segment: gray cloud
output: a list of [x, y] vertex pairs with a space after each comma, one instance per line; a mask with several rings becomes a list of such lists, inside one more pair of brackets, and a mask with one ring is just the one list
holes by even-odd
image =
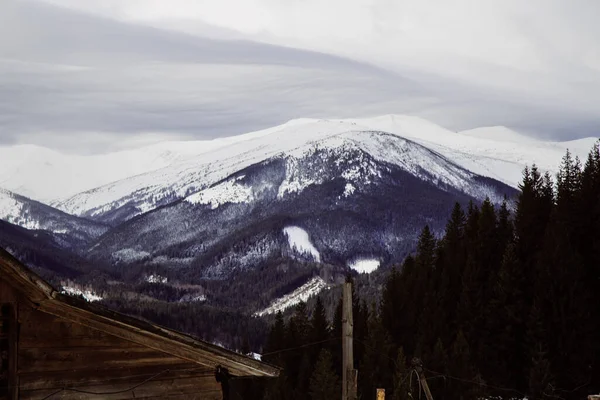
[[[0, 143], [34, 143], [77, 152], [102, 151], [135, 144], [146, 135], [156, 138], [213, 138], [268, 127], [297, 117], [358, 117], [391, 113], [404, 113], [420, 115], [457, 130], [484, 125], [502, 124], [550, 137], [568, 138], [597, 135], [600, 113], [590, 100], [599, 98], [597, 92], [583, 96], [576, 104], [570, 103], [580, 89], [584, 94], [597, 82], [564, 85], [558, 82], [552, 87], [532, 81], [520, 91], [485, 86], [457, 77], [450, 78], [434, 71], [426, 73], [414, 68], [387, 70], [368, 64], [325, 54], [248, 41], [197, 37], [73, 11], [45, 4], [20, 0], [3, 0], [0, 4]], [[529, 75], [512, 72], [516, 81], [526, 81]], [[568, 101], [556, 102], [562, 96]]]

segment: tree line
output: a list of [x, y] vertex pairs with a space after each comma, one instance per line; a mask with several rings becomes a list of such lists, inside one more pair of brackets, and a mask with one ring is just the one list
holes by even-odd
[[[355, 367], [358, 371], [359, 399], [374, 399], [376, 388], [386, 388], [386, 398], [403, 399], [418, 395], [416, 381], [410, 378], [412, 358], [422, 359], [433, 396], [437, 399], [475, 399], [486, 397], [545, 399], [580, 399], [600, 390], [600, 302], [598, 298], [600, 279], [600, 142], [594, 146], [583, 164], [567, 151], [556, 177], [541, 173], [535, 165], [525, 169], [516, 201], [494, 206], [488, 199], [479, 205], [471, 203], [464, 209], [456, 203], [442, 237], [436, 237], [426, 225], [421, 232], [416, 251], [390, 272], [385, 281], [379, 303], [370, 303], [353, 293]], [[341, 384], [341, 300], [331, 321], [327, 319], [324, 304], [319, 298], [312, 311], [302, 302], [287, 321], [279, 314], [270, 330], [263, 353], [263, 360], [282, 367], [281, 377], [270, 382], [260, 395], [267, 399], [320, 400], [340, 397]]]

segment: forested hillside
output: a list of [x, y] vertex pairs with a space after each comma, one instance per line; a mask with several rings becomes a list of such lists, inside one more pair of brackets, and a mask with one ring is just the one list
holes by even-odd
[[[465, 211], [457, 203], [442, 238], [436, 239], [428, 227], [424, 227], [415, 253], [389, 274], [379, 304], [370, 303], [355, 294], [353, 300], [355, 351], [355, 367], [359, 371], [358, 390], [360, 399], [374, 399], [376, 387], [386, 388], [387, 398], [402, 399], [419, 396], [417, 382], [410, 379], [410, 360], [414, 357], [422, 358], [434, 399], [471, 399], [493, 396], [536, 399], [580, 399], [600, 390], [600, 303], [598, 296], [600, 277], [600, 146], [598, 142], [583, 164], [567, 152], [556, 177], [541, 174], [535, 166], [525, 170], [516, 209], [511, 212], [507, 206], [495, 207], [487, 200], [480, 206], [471, 203]], [[268, 338], [262, 359], [285, 368], [281, 378], [270, 383], [264, 393], [252, 392], [248, 384], [236, 388], [269, 399], [329, 399], [339, 397], [341, 387], [341, 301], [332, 321], [328, 321], [322, 302], [318, 301], [312, 311], [302, 302], [288, 321], [278, 314]]]

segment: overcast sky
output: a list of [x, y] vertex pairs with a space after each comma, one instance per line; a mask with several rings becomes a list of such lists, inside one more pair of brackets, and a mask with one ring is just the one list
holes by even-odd
[[37, 144], [72, 152], [100, 152], [167, 139], [202, 139], [236, 134], [271, 126], [299, 117], [361, 117], [392, 113], [417, 114], [454, 130], [501, 124], [541, 137], [566, 139], [600, 135], [600, 12], [599, 0], [284, 0], [0, 0], [0, 145], [20, 143]]

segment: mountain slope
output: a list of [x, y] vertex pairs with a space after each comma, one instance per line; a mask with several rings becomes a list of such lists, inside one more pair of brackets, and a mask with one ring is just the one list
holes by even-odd
[[80, 247], [100, 236], [108, 230], [108, 227], [103, 224], [70, 215], [46, 205], [32, 200], [0, 188], [0, 219], [12, 224], [17, 225], [30, 230], [41, 230], [46, 231], [63, 247]]
[[[489, 196], [497, 204], [505, 195], [512, 196], [515, 190], [501, 183], [472, 173], [418, 144], [384, 132], [342, 132], [277, 155], [239, 170], [222, 180], [181, 200], [138, 216], [110, 231], [91, 247], [90, 255], [103, 261], [121, 265], [142, 264], [192, 268], [191, 274], [198, 278], [225, 278], [237, 271], [251, 270], [271, 257], [291, 256], [310, 261], [345, 265], [360, 257], [377, 257], [389, 263], [398, 262], [411, 248], [422, 224], [430, 223], [435, 230], [441, 227], [454, 202], [480, 201]], [[293, 250], [285, 234], [286, 228], [293, 227], [304, 228], [319, 255]]]
[[[496, 137], [484, 138], [469, 134], [452, 132], [420, 118], [393, 115], [361, 120], [295, 120], [277, 127], [231, 138], [223, 145], [212, 144], [213, 150], [209, 152], [190, 151], [184, 159], [154, 171], [132, 177], [79, 194], [53, 204], [66, 212], [115, 224], [208, 187], [243, 168], [281, 154], [287, 154], [310, 144], [326, 140], [333, 142], [340, 135], [359, 132], [381, 131], [400, 138], [409, 139], [441, 155], [454, 164], [481, 176], [493, 178], [515, 188], [520, 181], [523, 168], [535, 161], [541, 170], [553, 172], [567, 148], [583, 158], [595, 139], [586, 139], [576, 142], [553, 143], [530, 140], [519, 142], [500, 140]], [[397, 162], [389, 158], [393, 154], [384, 147], [373, 150], [382, 161]], [[191, 142], [189, 148], [200, 147], [202, 142]]]

